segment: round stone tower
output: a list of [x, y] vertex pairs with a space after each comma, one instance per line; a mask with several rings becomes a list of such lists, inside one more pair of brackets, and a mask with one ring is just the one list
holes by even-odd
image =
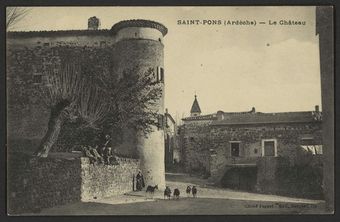
[[[114, 45], [116, 57], [113, 65], [118, 68], [118, 73], [121, 73], [127, 69], [137, 68], [140, 74], [151, 68], [154, 70], [156, 81], [159, 81], [162, 86], [162, 92], [164, 92], [164, 53], [163, 37], [167, 34], [167, 28], [163, 25], [157, 22], [146, 20], [128, 20], [117, 23], [112, 27], [111, 31], [114, 36]], [[153, 131], [147, 137], [141, 136], [137, 131], [137, 136], [135, 140], [134, 146], [137, 152], [141, 162], [141, 170], [144, 176], [145, 184], [153, 186], [158, 185], [159, 189], [165, 188], [164, 139], [164, 134], [162, 126], [158, 127], [153, 127]], [[159, 117], [160, 125], [163, 125], [164, 103], [164, 93], [162, 95], [157, 105], [151, 108], [160, 113]], [[130, 138], [131, 142], [134, 138]]]

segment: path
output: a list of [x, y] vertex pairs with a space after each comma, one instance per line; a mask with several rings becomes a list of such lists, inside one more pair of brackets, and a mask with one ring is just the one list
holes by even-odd
[[[236, 214], [240, 215], [245, 214], [318, 214], [322, 213], [324, 208], [324, 201], [320, 200], [313, 200], [261, 194], [251, 193], [211, 187], [207, 184], [207, 180], [192, 177], [182, 174], [171, 174], [167, 176], [167, 184], [172, 190], [177, 187], [181, 192], [181, 196], [179, 200], [164, 200], [163, 194], [162, 190], [155, 192], [153, 199], [147, 199], [145, 191], [134, 192], [107, 198], [75, 203], [42, 210], [39, 215], [215, 215]], [[198, 198], [186, 197], [185, 189], [188, 184], [197, 185], [198, 189]]]

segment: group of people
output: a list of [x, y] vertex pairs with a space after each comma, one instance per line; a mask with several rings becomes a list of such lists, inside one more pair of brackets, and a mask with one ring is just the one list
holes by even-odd
[[[143, 175], [140, 170], [139, 170], [136, 176], [133, 177], [133, 186], [135, 191], [142, 191], [142, 190], [145, 186], [144, 178]], [[189, 184], [186, 189], [187, 198], [188, 197], [190, 197], [192, 193], [193, 198], [197, 197], [197, 193], [198, 191], [196, 186], [192, 186], [192, 188]], [[167, 197], [169, 200], [171, 197], [172, 192], [169, 186], [166, 186], [166, 187], [164, 191], [164, 199]], [[173, 192], [173, 198], [175, 199], [179, 199], [180, 195], [180, 190], [176, 187]], [[158, 189], [158, 185], [154, 186], [148, 186], [146, 190], [147, 194], [149, 191], [149, 193], [153, 194], [155, 189]]]
[[106, 142], [101, 146], [95, 145], [95, 147], [89, 146], [83, 146], [82, 149], [84, 156], [89, 158], [91, 164], [96, 163], [110, 165], [117, 165], [118, 163], [117, 158], [116, 160], [116, 155], [113, 149], [109, 146], [111, 139], [109, 135], [105, 135]]
[[[197, 197], [197, 187], [195, 186], [194, 185], [191, 189], [191, 187], [189, 184], [186, 189], [187, 198], [188, 197], [190, 197], [191, 192], [193, 196], [193, 197]], [[172, 191], [171, 190], [169, 186], [166, 186], [166, 189], [164, 191], [164, 200], [167, 196], [168, 199], [170, 199]], [[173, 193], [173, 197], [176, 199], [179, 199], [180, 194], [180, 190], [177, 188], [175, 188]]]

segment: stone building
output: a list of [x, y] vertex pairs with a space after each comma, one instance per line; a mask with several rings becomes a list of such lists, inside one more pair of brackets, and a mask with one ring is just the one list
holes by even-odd
[[200, 115], [200, 111], [196, 95], [191, 111], [191, 116], [183, 119], [184, 124], [180, 128], [181, 145], [183, 150], [183, 157], [186, 170], [190, 172], [200, 172], [210, 177], [211, 181], [233, 188], [251, 190], [260, 189], [263, 181], [277, 181], [277, 174], [276, 167], [286, 164], [286, 166], [296, 166], [300, 164], [304, 161], [305, 154], [311, 154], [313, 161], [307, 163], [313, 165], [316, 161], [319, 165], [322, 154], [322, 144], [321, 113], [316, 105], [314, 111], [298, 112], [265, 113], [256, 111], [254, 107], [250, 111], [244, 112], [229, 112], [217, 111], [216, 113], [205, 115]]
[[[8, 104], [7, 108], [8, 136], [8, 144], [9, 150], [19, 149], [26, 150], [37, 147], [46, 130], [50, 113], [36, 95], [35, 86], [45, 84], [46, 68], [53, 67], [55, 71], [64, 62], [70, 62], [77, 59], [75, 55], [85, 49], [90, 52], [91, 56], [98, 59], [98, 64], [91, 64], [116, 74], [118, 78], [126, 70], [135, 67], [138, 74], [150, 69], [154, 70], [155, 76], [162, 86], [164, 93], [164, 51], [163, 38], [167, 33], [167, 27], [157, 22], [142, 19], [121, 21], [112, 26], [111, 30], [99, 29], [100, 23], [99, 18], [91, 17], [88, 21], [88, 30], [80, 30], [41, 31], [19, 32], [7, 32], [7, 53], [8, 57], [7, 68]], [[128, 129], [123, 133], [121, 144], [114, 144], [118, 153], [138, 156], [141, 160], [140, 165], [147, 184], [165, 186], [164, 145], [164, 133], [162, 128], [155, 127], [153, 132], [149, 134], [147, 138], [138, 135], [135, 131]], [[164, 94], [152, 108], [157, 111], [160, 116], [164, 116]], [[105, 60], [108, 50], [113, 56], [109, 61]]]
[[165, 115], [164, 137], [165, 135], [165, 161], [166, 167], [180, 162], [181, 153], [178, 147], [177, 129], [177, 125], [174, 119], [169, 112], [167, 108], [164, 117]]

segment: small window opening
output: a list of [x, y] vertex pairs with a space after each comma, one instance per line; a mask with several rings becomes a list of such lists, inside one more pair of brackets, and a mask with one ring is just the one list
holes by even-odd
[[40, 74], [37, 74], [33, 75], [33, 82], [34, 84], [38, 84], [42, 83], [42, 75]]

